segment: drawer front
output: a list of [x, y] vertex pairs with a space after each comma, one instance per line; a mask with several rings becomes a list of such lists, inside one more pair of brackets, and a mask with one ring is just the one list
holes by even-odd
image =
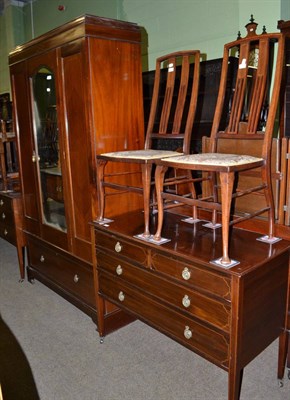
[[13, 209], [9, 209], [8, 206], [6, 210], [0, 210], [0, 223], [5, 224], [14, 225], [14, 216]]
[[228, 335], [215, 331], [204, 325], [169, 308], [130, 286], [120, 281], [117, 281], [108, 274], [104, 272], [100, 272], [99, 281], [99, 290], [102, 295], [122, 308], [138, 316], [138, 317], [182, 344], [206, 358], [219, 366], [228, 367], [229, 341]]
[[223, 300], [219, 301], [215, 298], [208, 297], [203, 294], [191, 289], [187, 286], [178, 285], [160, 277], [156, 273], [133, 265], [120, 259], [114, 257], [106, 253], [98, 252], [97, 257], [98, 267], [103, 268], [113, 274], [115, 279], [125, 281], [139, 289], [148, 293], [163, 301], [180, 309], [180, 311], [189, 313], [196, 318], [209, 323], [225, 331], [229, 332], [230, 326], [230, 314], [231, 310], [230, 305]]
[[77, 297], [95, 308], [95, 298], [92, 268], [78, 260], [75, 260], [49, 248], [42, 244], [29, 239], [28, 245], [29, 257], [29, 264], [45, 276], [58, 285], [67, 290]]
[[144, 266], [147, 264], [147, 252], [145, 247], [134, 245], [114, 235], [105, 234], [105, 233], [98, 231], [96, 235], [96, 246], [104, 251], [108, 250], [117, 256], [126, 257], [135, 261]]
[[1, 217], [2, 213], [7, 214], [11, 214], [13, 217], [13, 212], [12, 199], [9, 198], [0, 194], [0, 215]]
[[221, 274], [204, 269], [200, 266], [192, 264], [188, 264], [174, 258], [169, 258], [161, 253], [155, 252], [152, 255], [152, 268], [159, 272], [168, 276], [173, 277], [183, 282], [207, 292], [223, 298], [227, 300], [231, 300], [231, 282], [230, 278], [221, 273]]
[[6, 240], [12, 244], [15, 245], [16, 243], [16, 237], [15, 228], [14, 224], [8, 223], [10, 224], [4, 223], [3, 224], [0, 220], [0, 237]]

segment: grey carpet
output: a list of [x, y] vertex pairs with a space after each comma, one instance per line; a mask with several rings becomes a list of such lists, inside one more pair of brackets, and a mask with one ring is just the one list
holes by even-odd
[[[87, 316], [38, 281], [33, 285], [27, 282], [19, 283], [19, 278], [16, 251], [14, 247], [0, 239], [0, 311], [2, 319], [0, 326], [1, 341], [0, 352], [1, 377], [5, 400], [116, 400], [227, 400], [227, 373], [186, 349], [155, 330], [138, 321], [106, 337], [104, 343], [100, 344], [94, 323]], [[290, 400], [290, 382], [285, 376], [283, 388], [279, 388], [276, 377], [277, 363], [277, 340], [245, 368], [242, 389], [241, 400]]]

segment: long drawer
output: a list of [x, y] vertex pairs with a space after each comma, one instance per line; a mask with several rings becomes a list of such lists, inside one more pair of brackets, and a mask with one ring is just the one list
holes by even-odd
[[177, 312], [151, 297], [121, 280], [117, 280], [109, 274], [103, 271], [99, 271], [99, 290], [101, 295], [118, 305], [121, 308], [132, 313], [145, 322], [156, 328], [207, 359], [225, 369], [227, 369], [229, 364], [229, 335], [215, 330], [184, 315]]
[[28, 242], [29, 265], [38, 271], [53, 282], [71, 293], [79, 299], [81, 299], [87, 304], [95, 308], [95, 299], [92, 266], [59, 251], [45, 245], [44, 243], [29, 237]]
[[135, 265], [113, 256], [107, 252], [97, 251], [97, 256], [98, 268], [102, 268], [111, 273], [115, 279], [128, 283], [153, 296], [162, 301], [166, 302], [169, 306], [173, 306], [184, 312], [188, 313], [192, 316], [227, 332], [229, 332], [230, 318], [231, 308], [230, 303], [225, 301], [224, 299], [218, 300], [214, 297], [210, 297], [196, 291], [188, 287], [163, 278], [153, 271]]

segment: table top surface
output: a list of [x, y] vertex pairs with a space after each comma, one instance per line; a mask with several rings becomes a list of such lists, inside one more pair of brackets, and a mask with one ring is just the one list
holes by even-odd
[[[208, 221], [202, 221], [192, 224], [183, 221], [185, 216], [169, 212], [165, 212], [162, 236], [171, 240], [161, 245], [159, 245], [133, 237], [142, 233], [144, 228], [144, 216], [143, 212], [135, 211], [114, 218], [113, 222], [102, 225], [95, 222], [93, 224], [97, 230], [111, 234], [115, 234], [127, 240], [131, 240], [135, 244], [143, 245], [156, 251], [166, 252], [166, 255], [172, 257], [181, 257], [184, 261], [191, 262], [196, 262], [202, 265], [216, 270], [223, 271], [227, 274], [242, 275], [247, 273], [268, 261], [276, 257], [290, 249], [290, 241], [282, 240], [272, 244], [265, 243], [256, 239], [262, 236], [256, 233], [236, 228], [231, 228], [230, 233], [229, 254], [231, 258], [239, 261], [239, 264], [228, 269], [211, 264], [211, 260], [221, 257], [222, 253], [222, 247], [221, 228], [213, 230], [203, 226]], [[150, 227], [151, 233], [155, 233], [157, 221], [157, 215], [151, 216]]]

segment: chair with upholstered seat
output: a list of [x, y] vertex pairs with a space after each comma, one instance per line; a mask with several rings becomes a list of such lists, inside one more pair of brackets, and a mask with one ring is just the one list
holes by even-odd
[[[157, 159], [180, 154], [189, 154], [192, 128], [195, 116], [197, 102], [199, 79], [200, 53], [199, 50], [179, 51], [160, 57], [156, 60], [156, 67], [152, 99], [144, 150], [119, 151], [97, 155], [97, 184], [99, 212], [97, 222], [104, 223], [111, 220], [104, 218], [105, 202], [105, 188], [108, 187], [115, 190], [131, 191], [143, 194], [144, 202], [144, 231], [139, 238], [150, 239], [149, 223], [150, 207], [152, 197], [151, 193], [152, 181], [152, 167]], [[134, 163], [141, 165], [142, 181], [142, 187], [134, 187], [116, 182], [110, 182], [106, 180], [105, 167], [109, 161], [113, 162]], [[190, 192], [195, 196], [195, 190], [192, 182], [191, 172], [187, 171], [185, 176], [178, 176], [178, 180], [183, 182], [191, 182]], [[171, 184], [169, 177], [166, 184]]]
[[[236, 264], [238, 260], [231, 260], [229, 256], [229, 239], [230, 225], [264, 214], [268, 215], [269, 227], [268, 234], [260, 239], [266, 242], [273, 243], [279, 239], [274, 237], [274, 207], [271, 183], [270, 160], [272, 139], [279, 98], [282, 72], [284, 48], [284, 40], [280, 33], [269, 34], [265, 32], [259, 35], [256, 32], [257, 24], [252, 21], [246, 25], [248, 35], [224, 46], [224, 51], [220, 85], [210, 140], [210, 148], [208, 153], [196, 154], [165, 158], [157, 162], [155, 178], [158, 204], [158, 226], [154, 238], [157, 243], [161, 238], [164, 211], [163, 202], [168, 199], [191, 205], [193, 204], [212, 214], [212, 222], [206, 225], [214, 228], [218, 227], [219, 217], [222, 223], [222, 238], [223, 244], [222, 257], [214, 260], [209, 261], [226, 268]], [[175, 194], [168, 194], [163, 189], [165, 172], [169, 168], [181, 168], [206, 174], [211, 183], [210, 195], [196, 199], [184, 198]], [[226, 87], [229, 55], [238, 54], [239, 60], [235, 86], [227, 126], [221, 129], [220, 124], [224, 104]], [[265, 196], [265, 204], [252, 212], [247, 212], [241, 215], [233, 215], [232, 210], [237, 198], [256, 192]], [[241, 174], [259, 175], [259, 182], [249, 187], [240, 187], [239, 182]], [[235, 149], [243, 147], [242, 142], [248, 143], [248, 152], [241, 154], [235, 153]], [[252, 150], [261, 141], [261, 153], [257, 156], [252, 156]], [[228, 148], [233, 152], [229, 154], [223, 151], [222, 141], [231, 141]], [[261, 116], [266, 114], [267, 118], [261, 122]]]

